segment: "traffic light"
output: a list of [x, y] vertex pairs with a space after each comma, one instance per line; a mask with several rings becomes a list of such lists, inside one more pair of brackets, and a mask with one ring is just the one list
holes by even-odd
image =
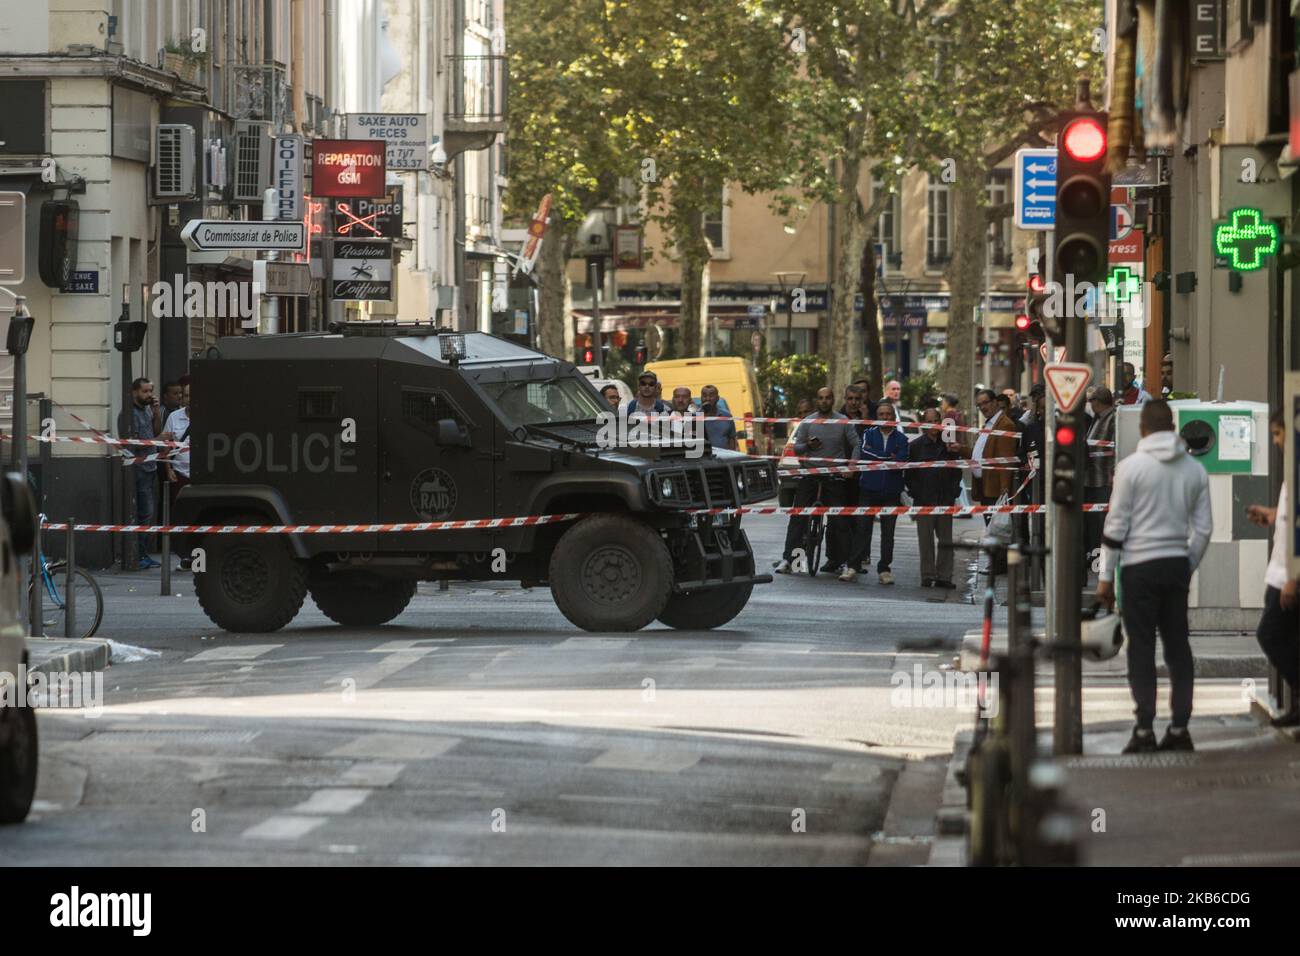
[[1084, 460], [1083, 451], [1086, 446], [1083, 417], [1076, 412], [1065, 413], [1057, 410], [1054, 436], [1052, 501], [1059, 505], [1075, 506], [1081, 502], [1083, 496]]
[[1075, 285], [1084, 282], [1102, 284], [1106, 278], [1110, 229], [1110, 176], [1104, 169], [1107, 150], [1107, 114], [1092, 112], [1066, 113], [1057, 141], [1057, 193], [1055, 215], [1055, 233], [1057, 237], [1055, 260], [1057, 281], [1067, 285], [1071, 276]]
[[634, 354], [634, 364], [640, 366], [646, 364], [647, 358], [647, 349], [645, 345], [640, 345], [636, 347]]
[[595, 364], [595, 353], [593, 347], [586, 347], [582, 353], [582, 364], [587, 365], [591, 365]]

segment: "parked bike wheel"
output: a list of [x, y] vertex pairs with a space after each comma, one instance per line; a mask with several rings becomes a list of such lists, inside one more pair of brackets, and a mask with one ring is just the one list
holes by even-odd
[[[103, 608], [102, 590], [96, 581], [85, 569], [77, 568], [74, 572], [76, 638], [84, 638], [93, 636], [102, 622]], [[66, 633], [66, 562], [59, 561], [47, 565], [54, 584], [54, 597], [42, 582], [43, 622], [45, 635], [59, 638]], [[29, 600], [31, 596], [31, 588], [29, 584]]]
[[824, 532], [824, 518], [820, 515], [814, 515], [809, 518], [807, 531], [804, 544], [805, 556], [808, 563], [807, 571], [810, 576], [815, 576], [819, 570]]

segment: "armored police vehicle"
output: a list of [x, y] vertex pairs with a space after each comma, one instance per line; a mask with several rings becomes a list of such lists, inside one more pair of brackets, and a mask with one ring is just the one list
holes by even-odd
[[204, 612], [220, 627], [235, 632], [272, 632], [293, 620], [307, 595], [335, 622], [350, 626], [379, 626], [403, 612], [421, 580], [503, 580], [550, 587], [559, 609], [577, 626], [592, 631], [631, 631], [658, 620], [674, 628], [704, 629], [722, 626], [742, 611], [755, 583], [764, 583], [738, 515], [698, 514], [699, 509], [737, 507], [775, 494], [775, 468], [733, 452], [660, 443], [642, 447], [611, 447], [599, 417], [610, 408], [574, 365], [486, 333], [457, 333], [422, 325], [357, 322], [333, 325], [330, 332], [224, 338], [192, 365], [191, 483], [179, 493], [173, 521], [192, 524], [363, 525], [578, 513], [580, 517], [556, 523], [485, 529], [272, 534], [207, 534], [183, 547], [204, 549], [195, 587]]

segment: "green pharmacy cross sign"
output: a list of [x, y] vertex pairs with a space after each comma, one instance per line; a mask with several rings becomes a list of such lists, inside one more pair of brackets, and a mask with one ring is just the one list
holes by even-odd
[[1111, 300], [1120, 303], [1126, 303], [1138, 292], [1140, 285], [1137, 275], [1126, 266], [1117, 266], [1110, 271], [1106, 284], [1106, 290]]
[[1279, 230], [1276, 223], [1265, 220], [1259, 209], [1242, 208], [1231, 211], [1231, 220], [1216, 222], [1214, 228], [1214, 243], [1216, 255], [1224, 258], [1231, 269], [1238, 271], [1252, 271], [1261, 268], [1266, 257], [1276, 253], [1279, 241]]

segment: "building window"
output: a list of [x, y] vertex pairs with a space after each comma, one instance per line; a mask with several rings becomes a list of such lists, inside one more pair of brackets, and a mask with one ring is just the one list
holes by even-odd
[[[897, 193], [893, 193], [877, 221], [872, 234], [872, 243], [882, 247], [881, 252], [885, 256], [880, 268], [886, 273], [900, 269], [902, 262], [900, 227], [900, 198]], [[873, 200], [885, 187], [884, 180], [873, 177], [872, 188]]]
[[930, 180], [927, 190], [927, 267], [933, 269], [945, 267], [951, 258], [952, 236], [952, 222], [950, 212], [950, 192], [947, 184]]
[[[1009, 214], [991, 225], [991, 260], [993, 269], [1008, 270], [1012, 267], [1012, 218]], [[990, 207], [1009, 202], [1011, 198], [1010, 183], [1010, 170], [995, 170], [990, 174], [987, 186], [987, 200]]]
[[704, 234], [710, 244], [712, 258], [729, 258], [730, 254], [728, 241], [729, 237], [729, 212], [727, 198], [727, 192], [724, 186], [719, 204], [704, 211], [703, 222]]
[[47, 111], [46, 80], [0, 80], [0, 101], [6, 105], [0, 113], [0, 154], [35, 155], [47, 153]]

